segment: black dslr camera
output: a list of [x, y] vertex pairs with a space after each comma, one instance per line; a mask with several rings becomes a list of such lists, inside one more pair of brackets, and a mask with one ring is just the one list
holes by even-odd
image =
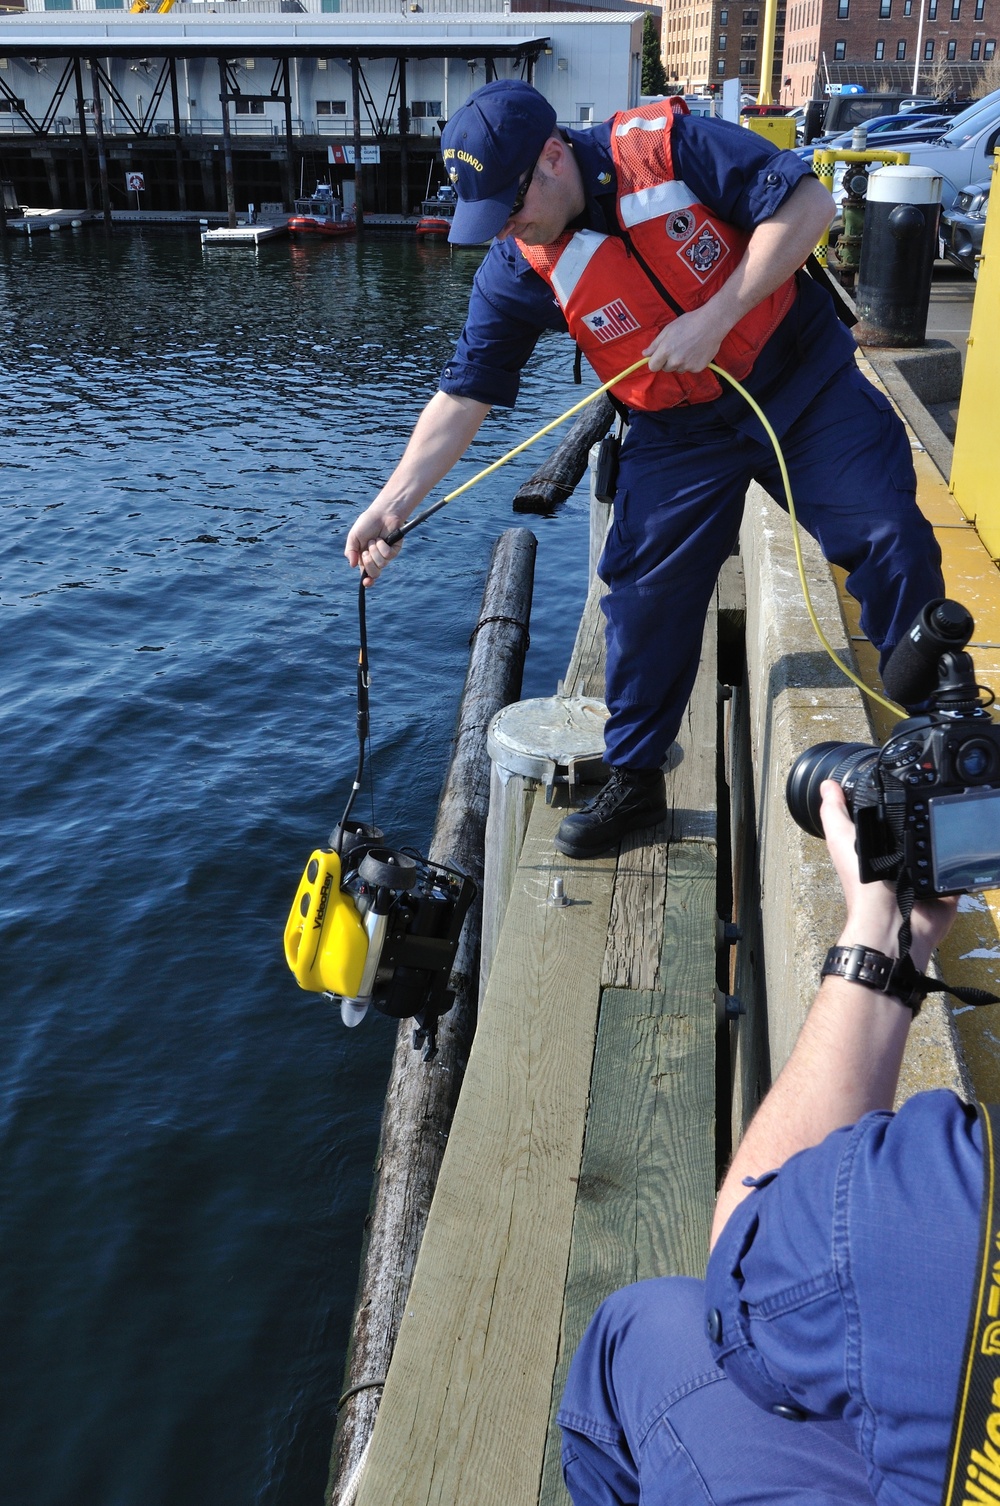
[[829, 777], [841, 784], [856, 829], [860, 876], [865, 883], [878, 879], [911, 881], [917, 899], [1000, 887], [1000, 731], [986, 706], [981, 700], [971, 657], [964, 650], [975, 627], [970, 613], [955, 601], [930, 601], [891, 656], [882, 679], [890, 696], [905, 705], [928, 703], [928, 712], [903, 720], [883, 747], [829, 742], [813, 746], [797, 758], [788, 775], [786, 795], [791, 816], [808, 833], [822, 838], [819, 787]]

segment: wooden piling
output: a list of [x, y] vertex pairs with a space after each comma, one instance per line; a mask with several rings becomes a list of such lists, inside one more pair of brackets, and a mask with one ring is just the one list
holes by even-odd
[[[475, 1028], [478, 997], [481, 902], [478, 898], [466, 921], [452, 973], [456, 1004], [440, 1021], [437, 1058], [426, 1064], [412, 1046], [412, 1020], [400, 1023], [384, 1109], [375, 1186], [341, 1406], [334, 1445], [326, 1501], [339, 1502], [370, 1437], [381, 1394], [379, 1383], [387, 1373]], [[480, 612], [472, 637], [470, 659], [455, 732], [451, 762], [442, 793], [429, 857], [463, 867], [482, 890], [484, 840], [490, 788], [490, 762], [486, 747], [486, 730], [494, 714], [519, 696], [528, 635], [536, 540], [527, 529], [510, 529], [496, 541], [487, 577]]]
[[548, 513], [572, 494], [585, 472], [591, 447], [606, 434], [616, 414], [606, 393], [586, 408], [560, 443], [528, 480], [520, 487], [513, 500], [514, 512]]

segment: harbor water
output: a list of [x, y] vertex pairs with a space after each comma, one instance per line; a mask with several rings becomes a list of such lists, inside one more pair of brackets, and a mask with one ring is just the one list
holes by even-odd
[[[383, 479], [454, 345], [478, 257], [398, 240], [203, 250], [194, 234], [87, 231], [12, 241], [0, 258], [3, 381], [0, 576], [3, 843], [0, 847], [0, 1323], [4, 1336], [0, 1502], [17, 1506], [319, 1506], [324, 1487], [394, 1024], [375, 1016], [349, 1034], [321, 998], [300, 992], [283, 964], [280, 935], [302, 865], [343, 809], [355, 761], [356, 580], [341, 557], [346, 527]], [[585, 589], [587, 502], [581, 493], [553, 519], [512, 518], [511, 496], [555, 441], [551, 439], [461, 498], [414, 535], [369, 601], [374, 789], [358, 802], [397, 842], [427, 846], [492, 539], [511, 523], [529, 523], [540, 541], [525, 693], [550, 694], [566, 663]], [[577, 399], [569, 341], [546, 336], [525, 378], [518, 409], [491, 415], [457, 474], [462, 480]]]

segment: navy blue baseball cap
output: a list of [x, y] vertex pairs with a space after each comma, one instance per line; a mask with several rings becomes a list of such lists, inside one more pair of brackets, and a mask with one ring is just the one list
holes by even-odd
[[458, 244], [478, 244], [493, 238], [508, 219], [523, 175], [533, 167], [556, 124], [556, 111], [536, 89], [520, 80], [497, 80], [476, 91], [448, 121], [441, 138], [442, 155], [449, 180], [458, 192], [458, 202], [448, 240]]

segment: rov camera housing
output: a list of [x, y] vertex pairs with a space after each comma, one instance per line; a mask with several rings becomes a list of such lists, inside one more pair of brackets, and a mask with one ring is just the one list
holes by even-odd
[[438, 1018], [449, 1010], [455, 997], [448, 985], [464, 918], [477, 892], [473, 881], [455, 867], [430, 861], [411, 849], [389, 849], [378, 829], [351, 822], [342, 837], [338, 827], [328, 848], [315, 850], [308, 860], [284, 931], [285, 958], [301, 989], [323, 993], [340, 1003], [341, 1016], [346, 1026], [358, 1025], [370, 1007], [394, 1019], [415, 1018], [415, 1046], [425, 1045], [427, 1056], [434, 1054]]

